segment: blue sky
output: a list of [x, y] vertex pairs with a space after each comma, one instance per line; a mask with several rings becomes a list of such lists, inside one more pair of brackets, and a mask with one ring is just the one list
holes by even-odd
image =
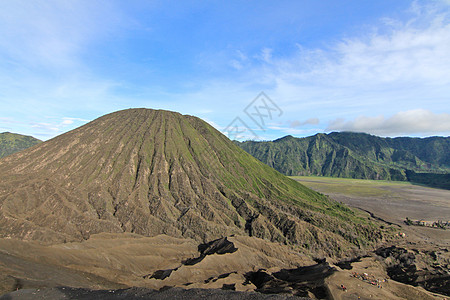
[[413, 136], [450, 135], [450, 0], [419, 1], [393, 0], [367, 1], [182, 1], [36, 1], [6, 0], [0, 2], [0, 132], [7, 131], [34, 136], [46, 140], [84, 124], [107, 113], [133, 107], [142, 107], [171, 110], [200, 117], [231, 137], [243, 139], [275, 139], [289, 134], [300, 137], [322, 132], [347, 130], [365, 132], [383, 136]]

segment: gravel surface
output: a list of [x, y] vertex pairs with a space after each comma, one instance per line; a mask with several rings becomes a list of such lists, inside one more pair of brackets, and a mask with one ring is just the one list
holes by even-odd
[[253, 292], [241, 292], [212, 289], [192, 289], [170, 288], [166, 290], [159, 291], [143, 288], [134, 288], [115, 290], [93, 290], [76, 288], [60, 287], [59, 288], [37, 289], [24, 289], [0, 296], [0, 300], [42, 300], [49, 300], [72, 299], [83, 300], [87, 299], [104, 300], [136, 300], [149, 299], [156, 300], [189, 299], [241, 300], [242, 299], [247, 300], [268, 299], [272, 300], [285, 299], [300, 300], [309, 298], [298, 297], [294, 296], [273, 295], [269, 295]]

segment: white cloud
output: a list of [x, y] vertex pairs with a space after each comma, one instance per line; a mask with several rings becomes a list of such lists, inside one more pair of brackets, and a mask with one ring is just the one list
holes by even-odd
[[241, 70], [243, 67], [242, 63], [237, 60], [233, 59], [230, 62], [230, 66], [237, 70]]
[[[359, 115], [377, 115], [386, 116], [417, 107], [425, 107], [432, 111], [450, 113], [449, 101], [450, 87], [450, 11], [437, 3], [422, 5], [417, 3], [413, 4], [405, 19], [382, 19], [369, 30], [340, 39], [322, 48], [307, 48], [298, 44], [298, 50], [290, 56], [277, 53], [276, 49], [263, 48], [257, 55], [245, 54], [246, 57], [253, 57], [255, 61], [247, 62], [239, 81], [263, 90], [286, 112], [285, 118], [308, 120], [312, 114], [318, 116], [324, 125], [341, 116], [354, 120]], [[439, 126], [431, 126], [422, 128], [416, 127], [412, 130], [407, 130], [408, 134], [438, 134]], [[293, 127], [302, 125], [300, 120], [289, 125]]]
[[40, 118], [41, 120], [45, 120], [45, 122], [35, 122], [23, 123], [22, 126], [28, 126], [32, 128], [33, 132], [29, 134], [35, 137], [45, 140], [82, 125], [90, 121], [85, 119], [79, 118], [67, 117], [59, 118], [49, 117], [44, 118]]
[[63, 123], [65, 122], [67, 123], [68, 121], [72, 122], [68, 124], [72, 124], [75, 121], [85, 122], [89, 122], [90, 120], [80, 118], [68, 117], [63, 117]]
[[[432, 111], [449, 113], [450, 75], [450, 19], [449, 9], [431, 4], [425, 5], [414, 4], [409, 13], [401, 13], [400, 19], [382, 19], [368, 30], [366, 26], [360, 33], [350, 34], [345, 38], [336, 37], [323, 48], [309, 48], [299, 45], [297, 51], [290, 55], [285, 52], [279, 53], [277, 48], [270, 49], [265, 46], [252, 53], [231, 49], [217, 57], [206, 57], [209, 64], [220, 66], [225, 60], [228, 71], [231, 66], [234, 70], [226, 76], [206, 80], [197, 85], [198, 90], [186, 96], [185, 99], [214, 99], [214, 114], [207, 117], [222, 125], [227, 125], [237, 113], [231, 113], [242, 108], [256, 95], [261, 91], [266, 92], [285, 113], [283, 121], [292, 127], [304, 125], [315, 125], [310, 116], [319, 116], [321, 124], [328, 124], [339, 116], [344, 116], [349, 120], [362, 116], [378, 115], [387, 116], [418, 107], [425, 107]], [[302, 128], [291, 128], [275, 127], [271, 129], [296, 134], [303, 134]], [[434, 134], [439, 132], [428, 131], [424, 134]], [[409, 131], [410, 134], [420, 134], [420, 132]], [[299, 120], [290, 124], [287, 120]], [[316, 128], [318, 132], [326, 128]]]
[[304, 121], [295, 120], [293, 121], [288, 121], [289, 127], [293, 128], [300, 127], [306, 125], [316, 125], [320, 122], [318, 118], [310, 118]]
[[16, 121], [9, 117], [0, 117], [0, 122], [8, 124], [20, 123]]
[[18, 0], [14, 1], [0, 1], [0, 51], [5, 61], [11, 65], [22, 64], [30, 68], [59, 68], [72, 67], [81, 62], [77, 59], [87, 44], [110, 33], [110, 28], [120, 18], [116, 9], [107, 2], [101, 4], [90, 1], [45, 1], [39, 0], [35, 1]]
[[449, 5], [450, 5], [450, 0], [436, 0], [434, 1], [441, 2], [442, 4]]
[[307, 49], [300, 46], [296, 55], [290, 58], [282, 60], [273, 60], [274, 79], [281, 83], [307, 86], [318, 85], [330, 89], [351, 88], [358, 92], [363, 91], [377, 92], [373, 88], [389, 89], [393, 87], [402, 89], [416, 84], [421, 87], [426, 86], [440, 86], [450, 84], [450, 54], [450, 19], [447, 13], [438, 13], [434, 10], [418, 6], [415, 17], [403, 22], [388, 22], [373, 28], [371, 33], [344, 39], [326, 49]]
[[[117, 98], [111, 95], [117, 84], [96, 75], [86, 61], [86, 57], [93, 45], [103, 42], [109, 38], [113, 31], [119, 32], [124, 17], [111, 2], [39, 0], [35, 1], [17, 0], [17, 1], [0, 1], [0, 91], [0, 117], [8, 117], [19, 124], [16, 130], [28, 134], [35, 134], [52, 136], [73, 125], [76, 119], [67, 119], [47, 122], [46, 116], [50, 115], [59, 120], [67, 113], [90, 111], [98, 111], [113, 106]], [[0, 125], [7, 121], [0, 119]]]
[[[288, 127], [278, 126], [270, 126], [269, 128], [283, 133], [284, 134], [301, 136], [305, 136], [312, 135], [316, 133], [324, 131], [320, 128], [312, 128], [304, 129]], [[277, 138], [281, 137], [278, 134]]]
[[67, 119], [63, 120], [62, 124], [65, 125], [70, 125], [74, 123], [74, 121], [72, 120]]
[[262, 52], [256, 57], [267, 63], [270, 63], [272, 59], [272, 57], [273, 49], [268, 48], [264, 48], [260, 51]]
[[390, 117], [387, 118], [381, 115], [372, 117], [368, 116], [360, 116], [353, 120], [347, 121], [343, 119], [337, 119], [331, 122], [328, 126], [327, 131], [331, 131], [335, 130], [340, 131], [351, 131], [371, 133], [376, 135], [389, 136], [416, 134], [426, 134], [424, 135], [440, 133], [446, 135], [450, 135], [450, 114], [446, 113], [437, 114], [425, 109], [414, 109], [416, 110], [411, 110], [399, 112]]
[[247, 62], [248, 62], [248, 59], [246, 55], [244, 55], [242, 51], [238, 50], [236, 50], [232, 55], [233, 58], [230, 61], [230, 63], [231, 67], [237, 70], [242, 70]]
[[206, 118], [202, 118], [202, 120], [203, 120], [213, 127], [219, 131], [223, 130], [224, 127], [223, 127], [219, 125], [213, 121], [209, 120]]
[[56, 125], [51, 123], [31, 123], [31, 127], [38, 130], [47, 132], [50, 131], [54, 133], [58, 133], [60, 130], [59, 126]]

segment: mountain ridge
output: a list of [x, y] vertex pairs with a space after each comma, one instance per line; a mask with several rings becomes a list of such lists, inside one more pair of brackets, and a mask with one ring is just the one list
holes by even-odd
[[364, 133], [344, 132], [333, 132], [329, 134], [322, 133], [303, 138], [298, 138], [287, 136], [268, 142], [256, 142], [252, 141], [236, 142], [240, 147], [258, 159], [286, 175], [313, 175], [337, 177], [367, 179], [406, 180], [422, 172], [439, 174], [450, 172], [450, 137], [440, 137], [416, 138], [401, 137], [395, 138], [383, 138]]
[[331, 255], [339, 255], [366, 247], [382, 239], [382, 234], [377, 226], [358, 216], [347, 207], [307, 188], [281, 174], [252, 157], [211, 126], [198, 118], [171, 112], [145, 109], [130, 109], [109, 114], [33, 148], [6, 157], [0, 161], [0, 171], [8, 175], [0, 179], [0, 236], [36, 240], [48, 243], [88, 239], [91, 234], [103, 232], [130, 232], [148, 236], [163, 234], [206, 241], [232, 234], [244, 234], [279, 242], [293, 244], [308, 250]]
[[4, 157], [13, 153], [18, 152], [33, 146], [42, 142], [42, 141], [31, 136], [24, 135], [8, 132], [0, 133], [0, 158]]

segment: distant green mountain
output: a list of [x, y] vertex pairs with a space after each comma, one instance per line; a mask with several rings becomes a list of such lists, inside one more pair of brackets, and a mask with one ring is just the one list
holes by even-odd
[[417, 138], [406, 137], [390, 138], [383, 138], [363, 133], [341, 132], [343, 133], [334, 132], [329, 134], [332, 139], [338, 143], [354, 151], [361, 156], [366, 157], [370, 160], [390, 164], [392, 163], [399, 167], [410, 169], [417, 171], [448, 171], [450, 168], [450, 137], [439, 137]]
[[313, 175], [339, 177], [367, 179], [400, 180], [410, 180], [414, 177], [417, 182], [422, 177], [421, 173], [432, 173], [437, 175], [432, 177], [428, 176], [426, 180], [429, 184], [430, 178], [440, 177], [441, 174], [450, 173], [450, 137], [411, 138], [407, 137], [393, 138], [383, 138], [363, 133], [343, 132], [334, 132], [329, 134], [318, 134], [304, 138], [298, 138], [287, 136], [271, 142], [259, 142], [249, 141], [237, 143], [240, 147], [253, 156], [282, 173], [288, 175]]
[[12, 133], [8, 132], [3, 132], [5, 133], [0, 133], [0, 158], [28, 148], [42, 142], [34, 137], [17, 134]]

